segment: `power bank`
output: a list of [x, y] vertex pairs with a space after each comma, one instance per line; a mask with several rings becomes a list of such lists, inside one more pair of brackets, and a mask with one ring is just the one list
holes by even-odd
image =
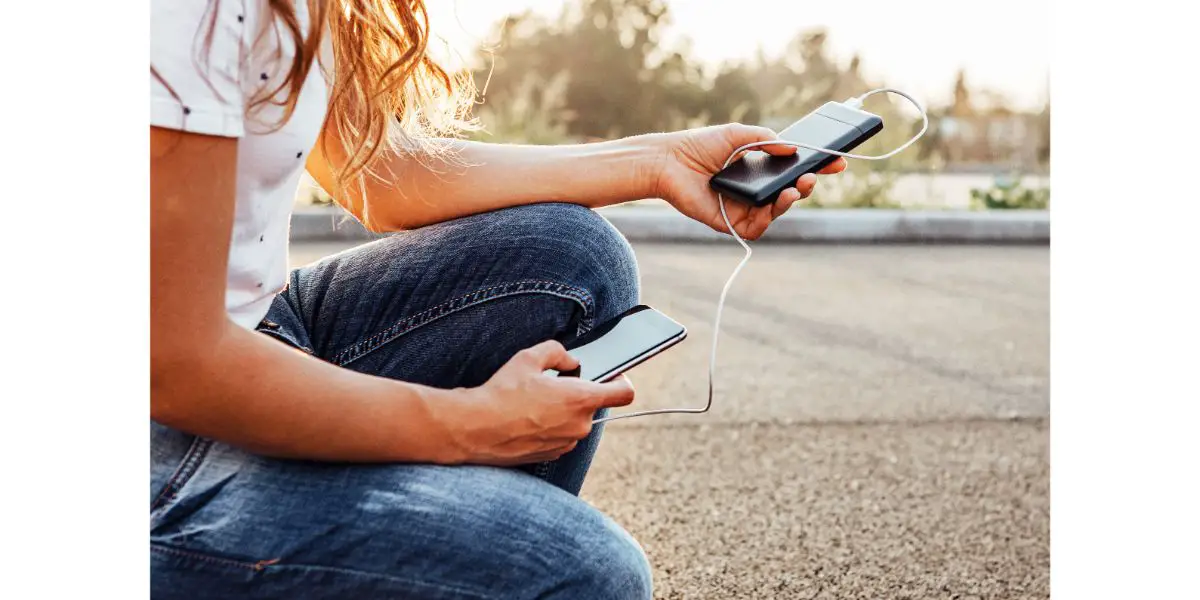
[[[710, 178], [710, 187], [722, 194], [758, 206], [773, 203], [784, 189], [793, 186], [800, 176], [822, 169], [836, 159], [835, 155], [799, 147], [792, 156], [773, 156], [761, 151], [751, 151]], [[794, 123], [779, 134], [780, 139], [848, 153], [883, 129], [883, 119], [874, 114], [831, 101]]]

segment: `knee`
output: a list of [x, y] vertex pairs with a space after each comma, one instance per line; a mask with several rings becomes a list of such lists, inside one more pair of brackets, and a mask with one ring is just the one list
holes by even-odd
[[572, 575], [571, 580], [578, 585], [579, 597], [621, 599], [625, 600], [648, 599], [652, 597], [652, 574], [650, 565], [640, 545], [626, 532], [610, 520], [608, 526], [579, 540], [580, 552], [570, 554], [573, 558], [568, 570]]
[[572, 257], [582, 268], [586, 287], [592, 292], [596, 306], [596, 323], [601, 323], [622, 313], [638, 303], [640, 292], [638, 267], [634, 253], [629, 243], [615, 227], [595, 211], [567, 204], [571, 208], [560, 211], [564, 229], [575, 242]]
[[543, 249], [548, 260], [558, 265], [559, 269], [571, 273], [575, 284], [585, 289], [592, 298], [595, 312], [594, 319], [596, 323], [612, 318], [637, 304], [639, 300], [639, 274], [633, 250], [621, 233], [595, 211], [572, 204], [549, 203], [525, 206], [511, 209], [510, 217], [517, 232], [516, 239]]
[[442, 468], [441, 473], [462, 478], [464, 483], [453, 488], [470, 490], [459, 498], [462, 508], [450, 514], [479, 515], [480, 499], [485, 499], [483, 519], [468, 527], [455, 527], [455, 536], [462, 535], [461, 547], [481, 553], [478, 559], [470, 558], [473, 563], [494, 564], [498, 557], [504, 566], [499, 572], [513, 578], [497, 584], [510, 592], [503, 597], [535, 597], [550, 600], [572, 600], [582, 598], [601, 600], [649, 600], [652, 596], [652, 574], [649, 562], [637, 541], [617, 523], [587, 503], [567, 493], [552, 488], [532, 477], [517, 475], [510, 470], [484, 467]]

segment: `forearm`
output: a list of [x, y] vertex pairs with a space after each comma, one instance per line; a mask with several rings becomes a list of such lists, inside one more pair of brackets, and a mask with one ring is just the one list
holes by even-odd
[[272, 456], [337, 461], [462, 462], [450, 428], [466, 406], [457, 393], [357, 373], [314, 359], [279, 342], [227, 322], [204, 352], [179, 352], [176, 359], [164, 352], [152, 361], [152, 417], [163, 424]]
[[455, 141], [450, 159], [434, 157], [419, 161], [411, 157], [392, 156], [383, 172], [395, 173], [387, 182], [373, 181], [367, 188], [366, 202], [376, 229], [408, 229], [472, 214], [518, 205], [542, 202], [568, 202], [595, 208], [653, 196], [658, 172], [666, 153], [662, 134], [654, 134], [596, 143], [550, 146], [510, 145]]

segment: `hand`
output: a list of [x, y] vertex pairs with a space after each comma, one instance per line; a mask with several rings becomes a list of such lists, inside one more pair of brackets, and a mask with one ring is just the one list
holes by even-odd
[[[720, 170], [731, 153], [740, 146], [750, 143], [777, 139], [776, 133], [768, 128], [735, 123], [707, 127], [666, 134], [666, 155], [657, 176], [655, 195], [666, 200], [682, 213], [720, 232], [728, 232], [721, 215], [716, 192], [709, 187], [709, 179]], [[773, 220], [788, 210], [794, 203], [811, 195], [818, 179], [815, 174], [806, 174], [797, 181], [794, 187], [785, 189], [774, 204], [756, 207], [732, 198], [726, 198], [726, 208], [730, 221], [739, 235], [748, 240], [758, 239]], [[797, 148], [784, 145], [771, 145], [757, 148], [770, 154], [783, 156], [794, 154]], [[820, 174], [834, 174], [845, 170], [846, 161], [840, 157], [822, 170]]]
[[508, 466], [553, 460], [572, 450], [591, 430], [594, 413], [601, 408], [630, 405], [635, 395], [632, 386], [624, 377], [609, 383], [600, 384], [573, 377], [555, 377], [544, 374], [545, 369], [564, 371], [579, 367], [578, 363], [557, 341], [547, 341], [517, 353], [481, 387], [463, 390], [466, 418], [454, 424], [450, 437], [458, 448], [458, 462]]

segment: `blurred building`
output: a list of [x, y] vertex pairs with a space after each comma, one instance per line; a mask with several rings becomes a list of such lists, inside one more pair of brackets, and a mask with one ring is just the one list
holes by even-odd
[[955, 86], [953, 103], [948, 107], [931, 112], [931, 129], [922, 149], [922, 157], [939, 163], [950, 169], [1044, 171], [1048, 166], [1050, 135], [1050, 108], [1048, 103], [1039, 111], [1034, 112], [1013, 110], [1007, 107], [1002, 99], [994, 96], [988, 99], [986, 108], [981, 108], [966, 86], [961, 72]]
[[1049, 134], [1043, 128], [1040, 115], [1024, 113], [1002, 113], [962, 116], [942, 116], [937, 119], [940, 132], [940, 143], [931, 154], [948, 164], [964, 166], [983, 166], [988, 165], [1026, 170], [1037, 170], [1041, 165], [1041, 149], [1038, 141]]

